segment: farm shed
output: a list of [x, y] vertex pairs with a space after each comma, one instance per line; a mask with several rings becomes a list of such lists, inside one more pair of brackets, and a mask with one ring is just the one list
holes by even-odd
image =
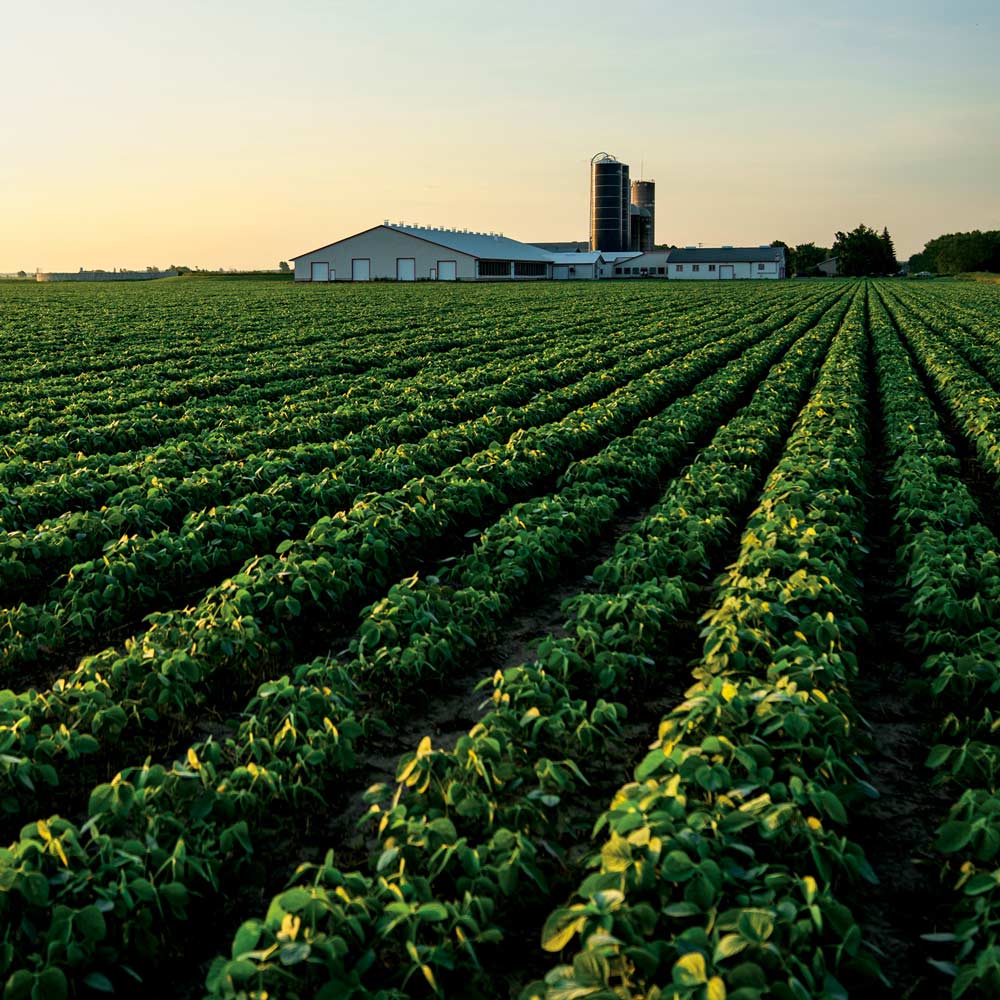
[[623, 250], [619, 251], [602, 251], [602, 258], [598, 270], [598, 277], [605, 278], [621, 277], [621, 275], [616, 275], [616, 269], [631, 259], [641, 256], [641, 251], [630, 251]]
[[500, 234], [386, 223], [293, 258], [295, 280], [310, 282], [388, 280], [410, 281], [419, 280], [534, 280], [552, 277], [553, 255], [545, 250], [504, 237]]
[[554, 252], [550, 254], [552, 258], [552, 277], [557, 280], [565, 280], [596, 279], [599, 275], [599, 266], [605, 261], [602, 252], [593, 252]]
[[689, 247], [670, 251], [668, 258], [668, 277], [672, 280], [698, 280], [767, 279], [774, 280], [786, 277], [785, 248], [765, 246], [751, 248], [727, 247], [717, 248], [699, 248]]
[[670, 251], [653, 251], [634, 255], [614, 261], [613, 278], [643, 278], [650, 277], [667, 278], [667, 262]]

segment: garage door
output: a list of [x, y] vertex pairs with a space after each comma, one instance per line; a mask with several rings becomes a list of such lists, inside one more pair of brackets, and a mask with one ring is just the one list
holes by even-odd
[[415, 281], [415, 259], [411, 258], [397, 259], [397, 281]]
[[719, 270], [719, 280], [730, 280], [734, 279], [734, 265], [720, 265]]
[[563, 265], [557, 264], [553, 266], [553, 278], [557, 280], [569, 280], [569, 265]]
[[316, 282], [326, 282], [330, 280], [329, 263], [325, 262], [312, 262], [311, 267], [311, 281]]
[[352, 262], [352, 281], [366, 281], [370, 280], [370, 259], [354, 259]]
[[438, 280], [447, 281], [455, 281], [457, 278], [457, 266], [456, 261], [438, 261]]

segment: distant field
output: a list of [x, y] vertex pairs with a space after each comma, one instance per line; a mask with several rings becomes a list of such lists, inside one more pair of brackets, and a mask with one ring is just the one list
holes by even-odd
[[569, 997], [794, 998], [1000, 994], [997, 691], [1000, 687], [1000, 289], [988, 284], [886, 281], [472, 285], [322, 285], [180, 278], [140, 285], [0, 285], [0, 590], [0, 821], [4, 998], [117, 995], [232, 998]]

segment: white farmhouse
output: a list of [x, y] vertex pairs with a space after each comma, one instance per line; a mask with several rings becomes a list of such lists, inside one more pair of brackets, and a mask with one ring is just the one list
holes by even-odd
[[754, 248], [742, 248], [725, 246], [721, 248], [681, 248], [670, 251], [668, 258], [668, 277], [672, 280], [701, 280], [766, 279], [775, 280], [786, 276], [785, 252], [783, 247], [762, 246]]
[[498, 233], [481, 233], [464, 230], [412, 226], [386, 223], [293, 258], [295, 280], [312, 282], [389, 280], [405, 281], [508, 280], [543, 279], [553, 277], [553, 253], [507, 238]]

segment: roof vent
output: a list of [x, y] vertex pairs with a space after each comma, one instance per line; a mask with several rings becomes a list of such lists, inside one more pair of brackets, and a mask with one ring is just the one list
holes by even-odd
[[690, 246], [685, 246], [684, 250], [693, 250], [698, 248], [692, 245], [688, 245]]

